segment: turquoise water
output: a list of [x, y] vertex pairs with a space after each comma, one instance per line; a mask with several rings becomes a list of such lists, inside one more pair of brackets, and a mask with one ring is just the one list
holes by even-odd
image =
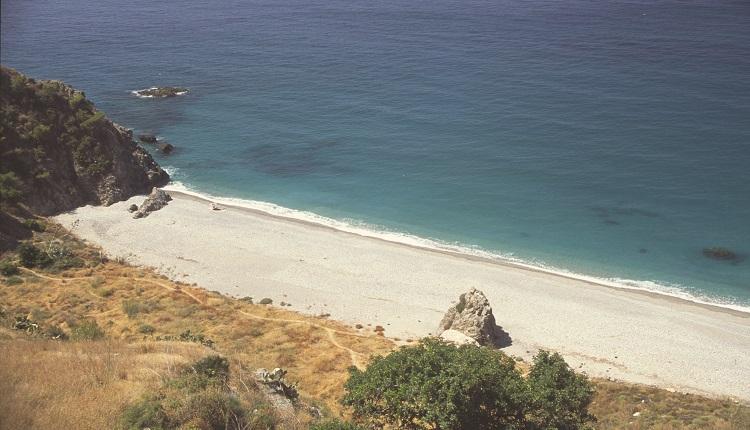
[[[265, 201], [343, 221], [479, 249], [536, 264], [722, 303], [750, 307], [750, 259], [732, 263], [708, 260], [700, 251], [707, 246], [723, 246], [750, 256], [750, 4], [745, 1], [443, 1], [226, 1], [222, 2], [70, 1], [65, 2], [2, 0], [2, 63], [35, 77], [61, 79], [81, 89], [116, 121], [140, 132], [154, 132], [179, 148], [173, 155], [156, 159], [173, 170], [173, 178], [191, 189], [214, 195]], [[189, 86], [191, 94], [165, 101], [135, 98], [129, 91], [155, 85]]]

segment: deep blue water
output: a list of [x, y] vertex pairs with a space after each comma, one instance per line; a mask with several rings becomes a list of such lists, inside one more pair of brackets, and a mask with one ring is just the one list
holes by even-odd
[[[658, 283], [700, 296], [750, 306], [750, 2], [744, 0], [633, 0], [431, 1], [297, 0], [205, 2], [2, 0], [2, 63], [38, 78], [61, 79], [81, 89], [116, 121], [138, 131], [156, 132], [179, 149], [159, 162], [177, 169], [174, 178], [201, 192], [263, 201], [448, 242], [464, 244], [584, 274]], [[188, 96], [164, 100], [139, 100], [128, 91], [155, 85], [182, 85], [192, 89]], [[725, 246], [749, 258], [736, 264], [709, 260], [700, 253], [705, 246]]]

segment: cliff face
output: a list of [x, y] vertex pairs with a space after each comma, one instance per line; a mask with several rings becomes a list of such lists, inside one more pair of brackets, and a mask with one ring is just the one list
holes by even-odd
[[0, 67], [0, 180], [0, 199], [9, 200], [10, 196], [36, 214], [49, 215], [72, 209], [87, 204], [111, 204], [137, 194], [146, 194], [155, 186], [163, 186], [170, 178], [145, 150], [133, 141], [132, 132], [112, 122], [78, 91], [58, 81], [36, 81], [6, 67]]

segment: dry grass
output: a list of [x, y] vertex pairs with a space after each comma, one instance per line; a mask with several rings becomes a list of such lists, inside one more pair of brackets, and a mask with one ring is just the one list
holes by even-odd
[[0, 429], [97, 429], [112, 428], [125, 406], [146, 391], [156, 388], [164, 377], [172, 375], [177, 366], [206, 354], [206, 349], [192, 344], [171, 343], [127, 344], [117, 341], [89, 342], [64, 342], [44, 340], [7, 339], [0, 341], [0, 406]]
[[728, 399], [712, 399], [696, 395], [677, 393], [652, 387], [601, 380], [594, 380], [597, 392], [590, 410], [599, 420], [595, 428], [602, 429], [633, 429], [638, 430], [647, 429], [662, 430], [695, 429], [738, 430], [750, 429], [750, 407]]
[[[338, 400], [342, 394], [348, 366], [364, 366], [371, 355], [388, 353], [396, 346], [391, 340], [326, 319], [309, 317], [281, 309], [251, 304], [192, 286], [173, 282], [148, 270], [102, 259], [99, 251], [68, 236], [63, 238], [67, 247], [86, 262], [86, 267], [58, 272], [42, 271], [23, 271], [20, 276], [23, 282], [15, 284], [0, 281], [0, 304], [6, 313], [0, 331], [0, 413], [0, 428], [112, 428], [125, 405], [159, 384], [176, 366], [208, 353], [210, 349], [197, 343], [157, 340], [166, 336], [177, 336], [187, 330], [212, 340], [216, 351], [230, 358], [233, 372], [244, 375], [259, 367], [283, 367], [289, 371], [288, 379], [296, 381], [303, 400], [323, 406], [336, 416], [342, 412]], [[597, 429], [750, 428], [750, 408], [730, 401], [685, 395], [649, 387], [606, 381], [594, 381], [598, 390], [591, 410], [598, 418]], [[45, 329], [55, 326], [68, 333], [84, 320], [94, 320], [107, 333], [107, 342], [63, 342], [47, 340], [32, 340], [23, 332], [6, 329], [15, 315], [26, 315]], [[62, 235], [53, 229], [52, 233], [36, 234], [36, 240], [43, 242]]]

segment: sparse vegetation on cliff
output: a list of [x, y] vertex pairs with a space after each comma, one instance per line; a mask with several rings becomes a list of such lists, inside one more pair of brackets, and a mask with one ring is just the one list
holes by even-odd
[[153, 160], [147, 152], [134, 143], [130, 132], [114, 124], [87, 99], [84, 94], [58, 81], [35, 80], [7, 67], [0, 67], [0, 194], [3, 204], [21, 202], [33, 213], [50, 214], [86, 204], [109, 204], [132, 195], [147, 192], [151, 187], [165, 184], [169, 177]]

